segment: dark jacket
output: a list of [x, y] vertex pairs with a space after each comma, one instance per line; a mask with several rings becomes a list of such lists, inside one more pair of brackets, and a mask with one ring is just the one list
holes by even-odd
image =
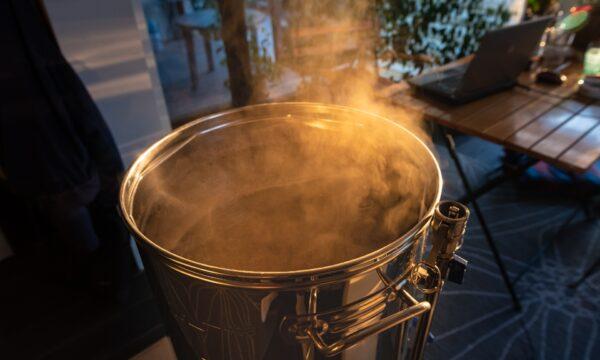
[[98, 182], [98, 177], [111, 178], [122, 172], [123, 166], [115, 143], [100, 113], [79, 78], [61, 53], [49, 27], [43, 12], [34, 0], [9, 0], [0, 2], [0, 45], [3, 50], [0, 59], [0, 165], [13, 188], [19, 193], [33, 197], [64, 193], [92, 182]]

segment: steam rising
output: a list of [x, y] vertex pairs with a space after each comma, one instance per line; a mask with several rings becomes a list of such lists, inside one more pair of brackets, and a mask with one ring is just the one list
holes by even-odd
[[[424, 128], [421, 114], [407, 112], [403, 106], [392, 104], [393, 93], [404, 86], [392, 83], [380, 77], [377, 62], [377, 49], [383, 47], [381, 42], [379, 22], [375, 8], [377, 2], [373, 0], [290, 0], [288, 7], [289, 38], [283, 40], [283, 49], [288, 56], [283, 56], [284, 65], [300, 76], [301, 82], [293, 97], [293, 101], [308, 101], [344, 105], [376, 113], [400, 123], [426, 143], [430, 144], [430, 136]], [[292, 60], [284, 61], [289, 56]]]
[[[206, 132], [204, 124], [190, 130], [168, 158], [153, 161], [137, 188], [133, 211], [139, 227], [146, 236], [162, 247], [186, 258], [210, 265], [241, 270], [266, 271], [285, 271], [307, 269], [335, 264], [370, 253], [392, 242], [412, 227], [431, 206], [438, 183], [435, 166], [423, 146], [403, 130], [388, 123], [362, 117], [356, 113], [333, 112], [321, 109], [312, 113], [279, 105], [273, 109], [233, 114], [219, 127]], [[291, 68], [303, 78], [295, 99], [342, 104], [378, 113], [395, 120], [424, 138], [417, 118], [378, 100], [375, 91], [378, 81], [373, 53], [377, 32], [368, 1], [291, 1], [292, 34], [302, 34], [302, 29], [318, 26], [353, 29], [370, 22], [373, 32], [357, 31], [336, 31], [311, 37], [296, 37], [295, 48], [331, 48], [327, 55], [298, 51]]]
[[268, 271], [286, 271], [312, 268], [339, 263], [377, 250], [400, 236], [416, 223], [431, 203], [437, 181], [434, 167], [423, 146], [401, 129], [389, 124], [363, 119], [355, 113], [308, 115], [291, 110], [289, 115], [279, 113], [242, 116], [245, 121], [232, 126], [219, 128], [204, 134], [193, 132], [185, 145], [146, 174], [140, 183], [135, 197], [134, 214], [142, 231], [159, 245], [186, 258], [210, 265], [241, 270]]

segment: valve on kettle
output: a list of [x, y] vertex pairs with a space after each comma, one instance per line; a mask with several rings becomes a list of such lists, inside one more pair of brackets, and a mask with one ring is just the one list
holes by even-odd
[[466, 272], [468, 261], [465, 259], [455, 254], [449, 262], [448, 265], [447, 280], [453, 282], [457, 284], [462, 284], [465, 272]]

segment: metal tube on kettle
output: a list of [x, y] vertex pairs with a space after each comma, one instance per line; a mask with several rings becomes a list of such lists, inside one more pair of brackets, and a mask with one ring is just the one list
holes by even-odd
[[[431, 226], [431, 237], [432, 247], [425, 261], [421, 266], [426, 266], [435, 270], [439, 274], [433, 285], [431, 293], [427, 294], [425, 298], [431, 305], [431, 310], [421, 316], [417, 328], [418, 330], [412, 352], [412, 360], [418, 360], [422, 358], [426, 341], [429, 335], [431, 324], [436, 306], [438, 302], [440, 293], [456, 255], [455, 254], [462, 244], [467, 222], [469, 215], [469, 209], [464, 205], [460, 203], [452, 201], [441, 201], [438, 205], [434, 213]], [[430, 282], [433, 276], [429, 276]], [[457, 280], [462, 281], [462, 278]]]

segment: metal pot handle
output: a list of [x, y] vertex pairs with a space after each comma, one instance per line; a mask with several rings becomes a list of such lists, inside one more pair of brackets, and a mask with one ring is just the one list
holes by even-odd
[[[324, 356], [334, 356], [370, 336], [378, 334], [403, 323], [424, 313], [431, 311], [432, 306], [430, 301], [418, 301], [403, 287], [410, 282], [418, 291], [424, 294], [429, 294], [438, 290], [441, 285], [440, 270], [422, 261], [412, 268], [408, 274], [408, 279], [400, 280], [405, 278], [406, 274], [402, 274], [395, 281], [389, 280], [379, 269], [377, 273], [386, 286], [386, 290], [380, 299], [357, 307], [356, 311], [351, 315], [339, 315], [329, 320], [325, 314], [316, 314], [316, 305], [317, 289], [312, 289], [309, 303], [310, 313], [300, 318], [290, 317], [282, 320], [281, 329], [293, 340], [311, 342]], [[342, 333], [339, 339], [329, 345], [323, 335], [330, 333], [341, 333], [340, 329], [335, 325], [342, 320], [346, 319], [357, 324], [365, 324], [373, 320], [373, 316], [377, 313], [375, 309], [384, 303], [396, 300], [400, 296], [405, 304], [410, 306], [375, 322], [348, 333]]]
[[321, 335], [324, 332], [326, 332], [327, 324], [321, 321], [315, 323], [311, 326], [307, 327], [305, 331], [307, 336], [318, 350], [326, 356], [333, 356], [365, 339], [370, 336], [378, 334], [403, 323], [431, 309], [431, 305], [428, 301], [419, 302], [412, 297], [406, 290], [401, 289], [400, 294], [408, 302], [413, 305], [392, 315], [390, 315], [379, 321], [369, 326], [352, 333], [344, 336], [340, 339], [328, 345]]
[[[316, 302], [317, 292], [316, 288], [312, 289], [309, 304], [309, 311], [311, 315], [307, 315], [304, 323], [300, 326], [291, 319], [284, 319], [282, 326], [289, 320], [293, 323], [287, 327], [289, 333], [295, 334], [296, 340], [310, 340], [314, 346], [325, 356], [333, 356], [345, 350], [372, 335], [378, 334], [403, 323], [422, 314], [419, 322], [416, 341], [413, 352], [413, 358], [418, 359], [422, 358], [424, 340], [429, 333], [432, 315], [440, 291], [443, 285], [444, 280], [448, 275], [449, 265], [453, 260], [455, 251], [461, 245], [469, 212], [468, 208], [461, 204], [454, 202], [445, 201], [439, 203], [432, 221], [433, 234], [432, 239], [432, 248], [427, 259], [414, 266], [410, 271], [408, 282], [425, 296], [425, 301], [420, 302], [413, 298], [410, 293], [403, 288], [404, 282], [397, 280], [391, 282], [379, 268], [377, 273], [387, 289], [387, 301], [394, 301], [399, 294], [409, 307], [353, 332], [341, 335], [340, 339], [332, 343], [328, 344], [322, 336], [329, 331], [329, 325], [316, 311]], [[359, 311], [358, 319], [372, 319], [373, 311], [363, 312]], [[404, 278], [403, 274], [398, 279]], [[464, 271], [464, 263], [462, 269]]]

